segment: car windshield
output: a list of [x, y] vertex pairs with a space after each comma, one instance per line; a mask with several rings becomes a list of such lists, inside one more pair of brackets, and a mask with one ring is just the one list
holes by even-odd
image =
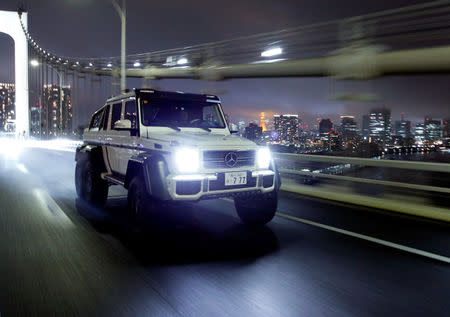
[[219, 103], [192, 101], [188, 100], [168, 99], [149, 99], [141, 98], [141, 102], [142, 124], [146, 126], [166, 126], [174, 128], [183, 127], [195, 127], [207, 130], [210, 128], [225, 128], [225, 122], [221, 112]]

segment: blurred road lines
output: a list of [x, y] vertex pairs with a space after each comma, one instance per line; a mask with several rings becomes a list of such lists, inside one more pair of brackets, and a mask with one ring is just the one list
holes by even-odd
[[[302, 223], [314, 226], [335, 232], [353, 237], [375, 243], [385, 246], [414, 254], [450, 264], [450, 258], [448, 257], [429, 252], [414, 248], [398, 244], [388, 241], [369, 236], [338, 228], [305, 219], [289, 215], [281, 212], [277, 212], [276, 215], [283, 218]], [[225, 198], [222, 200], [234, 203], [233, 199]]]
[[34, 196], [36, 197], [40, 204], [42, 209], [49, 220], [57, 222], [66, 226], [74, 226], [73, 222], [70, 219], [66, 214], [48, 193], [48, 192], [44, 190], [36, 187], [33, 191]]
[[337, 228], [312, 221], [282, 213], [277, 212], [277, 216], [287, 219], [318, 227], [324, 229], [332, 231], [354, 237], [360, 239], [379, 244], [385, 246], [414, 254], [450, 264], [450, 258], [436, 254], [413, 248], [391, 242], [369, 236], [365, 235], [342, 229]]

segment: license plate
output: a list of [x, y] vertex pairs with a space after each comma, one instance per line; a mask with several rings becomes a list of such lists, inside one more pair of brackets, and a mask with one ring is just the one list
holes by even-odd
[[247, 172], [231, 172], [229, 173], [225, 173], [225, 186], [229, 186], [242, 185], [247, 184]]

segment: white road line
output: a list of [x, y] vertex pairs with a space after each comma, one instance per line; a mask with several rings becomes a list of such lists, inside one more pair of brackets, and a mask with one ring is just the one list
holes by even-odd
[[332, 231], [350, 236], [382, 245], [400, 250], [418, 255], [440, 261], [450, 264], [450, 258], [418, 249], [413, 248], [380, 239], [342, 229], [337, 228], [312, 221], [300, 218], [278, 212], [275, 214], [283, 218], [299, 222]]
[[32, 191], [40, 203], [42, 208], [46, 212], [45, 214], [49, 220], [55, 221], [61, 224], [68, 226], [74, 226], [73, 222], [70, 219], [51, 196], [46, 191], [42, 189], [36, 188]]
[[[346, 230], [337, 228], [319, 223], [305, 219], [278, 212], [277, 211], [276, 215], [283, 218], [299, 222], [343, 234], [382, 245], [414, 254], [425, 257], [444, 262], [450, 264], [450, 258], [433, 253], [428, 252], [421, 250], [398, 244], [380, 239]], [[228, 198], [223, 198], [224, 201], [233, 202], [233, 200]]]

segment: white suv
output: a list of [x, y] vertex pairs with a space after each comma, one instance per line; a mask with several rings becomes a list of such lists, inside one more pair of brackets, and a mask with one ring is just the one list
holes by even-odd
[[130, 212], [134, 216], [146, 211], [164, 212], [157, 203], [164, 201], [197, 201], [203, 199], [226, 197], [233, 197], [238, 215], [245, 224], [265, 224], [273, 218], [277, 207], [277, 191], [280, 185], [280, 179], [268, 148], [258, 146], [252, 141], [233, 135], [224, 117], [219, 98], [212, 95], [205, 95], [158, 91], [149, 89], [134, 89], [133, 91], [108, 99], [104, 107], [93, 114], [89, 127], [84, 133], [84, 143], [77, 148], [75, 181], [77, 193], [80, 198], [98, 205], [103, 205], [107, 198], [109, 185], [120, 185], [128, 189], [128, 203]]

